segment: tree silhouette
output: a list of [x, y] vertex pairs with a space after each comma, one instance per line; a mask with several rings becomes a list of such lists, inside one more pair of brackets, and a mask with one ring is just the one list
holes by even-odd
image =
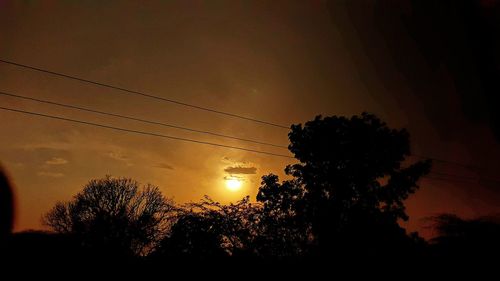
[[417, 182], [419, 178], [429, 172], [431, 161], [417, 162], [404, 167], [403, 163], [410, 154], [409, 135], [405, 129], [398, 130], [392, 129], [374, 115], [365, 113], [349, 118], [333, 116], [324, 118], [319, 116], [303, 125], [292, 125], [289, 135], [290, 142], [289, 149], [300, 163], [287, 166], [285, 173], [294, 178], [279, 184], [276, 176], [265, 176], [257, 198], [265, 205], [278, 210], [283, 214], [293, 213], [298, 221], [297, 225], [306, 226], [301, 232], [310, 238], [319, 254], [342, 253], [387, 253], [389, 248], [396, 249], [400, 243], [407, 243], [411, 240], [397, 222], [408, 219], [403, 201], [418, 188]]
[[498, 254], [500, 250], [500, 216], [483, 217], [472, 219], [464, 219], [452, 214], [441, 214], [430, 218], [432, 223], [431, 227], [437, 232], [437, 236], [431, 240], [432, 245], [436, 248], [439, 256], [444, 256], [448, 259], [453, 259], [472, 260], [482, 260]]
[[148, 185], [140, 188], [138, 182], [125, 178], [113, 178], [108, 176], [102, 179], [91, 180], [82, 191], [75, 196], [72, 201], [57, 203], [54, 208], [44, 216], [43, 222], [58, 233], [71, 235], [79, 238], [84, 246], [116, 255], [125, 256], [143, 255], [149, 252], [163, 237], [168, 229], [170, 216], [175, 209], [172, 202], [164, 197], [156, 186]]
[[303, 190], [297, 182], [293, 180], [286, 181], [280, 184], [278, 176], [271, 174], [262, 177], [262, 181], [256, 198], [258, 202], [262, 203], [262, 208], [258, 225], [259, 234], [256, 240], [260, 255], [266, 257], [295, 257], [303, 254], [303, 250], [308, 241], [307, 226], [304, 222], [297, 217], [297, 209], [303, 197]]

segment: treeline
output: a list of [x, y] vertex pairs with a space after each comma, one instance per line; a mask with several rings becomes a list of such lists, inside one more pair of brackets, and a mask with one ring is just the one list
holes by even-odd
[[340, 272], [348, 266], [376, 268], [382, 266], [389, 266], [393, 269], [420, 270], [422, 266], [431, 267], [470, 266], [487, 261], [497, 261], [497, 254], [500, 247], [500, 222], [494, 217], [466, 220], [450, 214], [444, 214], [430, 218], [430, 224], [438, 236], [427, 242], [415, 233], [406, 233], [400, 226], [375, 221], [345, 222], [348, 227], [334, 233], [328, 242], [318, 241], [312, 232], [311, 223], [300, 218], [290, 205], [301, 192], [291, 192], [290, 197], [276, 196], [271, 200], [263, 194], [276, 189], [268, 184], [277, 181], [276, 175], [264, 176], [256, 203], [251, 203], [248, 197], [233, 204], [223, 205], [207, 197], [199, 202], [186, 204], [180, 206], [163, 196], [157, 187], [147, 185], [142, 187], [133, 179], [108, 177], [91, 181], [70, 201], [56, 204], [53, 209], [44, 216], [43, 221], [52, 231], [26, 231], [12, 235], [4, 252], [14, 264], [41, 265], [53, 264], [73, 267], [78, 265], [93, 266], [87, 270], [102, 266], [109, 271], [112, 265], [121, 270], [130, 266], [145, 268], [152, 266], [178, 266], [211, 267], [217, 265], [226, 271], [237, 268], [249, 268], [257, 264], [283, 270], [292, 265], [309, 268], [331, 262]]
[[376, 116], [364, 113], [360, 116], [347, 117], [318, 117], [302, 125], [293, 125], [289, 134], [290, 143], [289, 148], [299, 162], [284, 168], [289, 180], [282, 181], [274, 174], [264, 175], [254, 204], [247, 197], [233, 204], [223, 205], [207, 197], [198, 202], [180, 205], [165, 197], [156, 186], [148, 185], [142, 186], [132, 179], [107, 177], [90, 181], [71, 201], [57, 203], [42, 219], [52, 232], [29, 232], [12, 235], [5, 252], [13, 260], [31, 261], [52, 260], [77, 263], [87, 261], [104, 264], [111, 262], [138, 264], [231, 264], [297, 265], [296, 269], [324, 264], [326, 269], [356, 266], [363, 268], [368, 266], [382, 270], [393, 268], [412, 268], [416, 271], [419, 266], [439, 267], [443, 265], [490, 261], [499, 250], [500, 224], [492, 218], [466, 220], [447, 214], [430, 218], [437, 235], [432, 241], [425, 241], [416, 233], [409, 233], [398, 223], [408, 219], [403, 202], [418, 189], [418, 180], [430, 171], [431, 161], [407, 162], [410, 154], [409, 135], [406, 130], [391, 129]]

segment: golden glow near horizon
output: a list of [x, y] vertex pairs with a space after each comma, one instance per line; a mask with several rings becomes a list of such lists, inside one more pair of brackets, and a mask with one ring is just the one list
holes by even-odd
[[242, 181], [238, 179], [234, 178], [229, 178], [231, 179], [226, 179], [225, 185], [226, 183], [226, 188], [230, 191], [235, 192], [240, 190], [242, 186]]

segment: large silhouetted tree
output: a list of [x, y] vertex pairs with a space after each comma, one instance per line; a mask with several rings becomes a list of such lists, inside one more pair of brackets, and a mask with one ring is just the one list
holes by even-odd
[[404, 231], [398, 224], [398, 220], [408, 220], [405, 210], [404, 200], [418, 188], [417, 181], [430, 170], [430, 161], [424, 161], [403, 165], [410, 155], [409, 133], [404, 129], [398, 130], [390, 128], [374, 115], [365, 113], [349, 118], [333, 116], [324, 118], [319, 116], [303, 125], [293, 125], [289, 134], [290, 143], [289, 149], [300, 163], [288, 166], [285, 170], [286, 174], [294, 178], [280, 184], [275, 176], [271, 175], [264, 177], [257, 199], [279, 216], [286, 216], [291, 214], [296, 217], [295, 225], [310, 241], [321, 254], [347, 252], [351, 253], [368, 252], [375, 254], [388, 253], [389, 248], [409, 240]]
[[77, 237], [81, 240], [83, 245], [100, 251], [104, 251], [118, 255], [140, 255], [149, 252], [165, 234], [168, 229], [168, 220], [174, 209], [172, 202], [165, 198], [157, 187], [149, 185], [140, 188], [138, 182], [125, 178], [113, 178], [108, 176], [102, 179], [92, 180], [70, 202], [60, 202], [44, 216], [43, 222], [57, 232]]

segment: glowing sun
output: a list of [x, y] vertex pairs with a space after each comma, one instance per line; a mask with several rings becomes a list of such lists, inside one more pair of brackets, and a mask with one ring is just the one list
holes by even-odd
[[227, 179], [225, 184], [227, 189], [234, 192], [240, 190], [242, 186], [242, 181], [232, 178], [234, 179]]

